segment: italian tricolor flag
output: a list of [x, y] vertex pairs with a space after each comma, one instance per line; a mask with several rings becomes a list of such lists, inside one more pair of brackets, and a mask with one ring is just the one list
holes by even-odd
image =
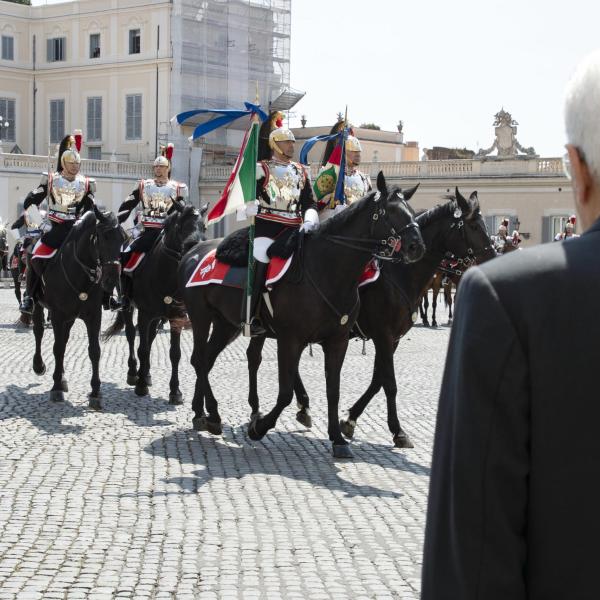
[[256, 168], [258, 152], [259, 128], [259, 120], [257, 115], [253, 113], [249, 127], [245, 134], [241, 149], [230, 177], [220, 199], [210, 211], [207, 217], [207, 225], [217, 222], [227, 215], [235, 212], [247, 202], [256, 200]]

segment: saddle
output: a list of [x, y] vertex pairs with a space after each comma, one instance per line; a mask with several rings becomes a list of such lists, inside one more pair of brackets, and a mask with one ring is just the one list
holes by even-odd
[[[235, 231], [225, 238], [219, 245], [216, 250], [216, 257], [219, 262], [236, 267], [247, 267], [248, 262], [249, 240], [249, 228], [247, 227]], [[297, 229], [289, 228], [281, 232], [275, 239], [273, 243], [266, 252], [271, 259], [275, 257], [286, 259], [292, 256], [299, 248], [302, 242], [303, 234]]]

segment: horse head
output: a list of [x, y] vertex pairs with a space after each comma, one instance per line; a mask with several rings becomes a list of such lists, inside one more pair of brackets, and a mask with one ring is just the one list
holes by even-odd
[[111, 212], [102, 212], [95, 207], [94, 213], [96, 221], [96, 234], [98, 254], [98, 262], [100, 263], [101, 271], [100, 283], [103, 289], [110, 293], [117, 284], [120, 274], [120, 263], [121, 247], [127, 236], [119, 224], [116, 216]]
[[[190, 237], [194, 237], [195, 242], [200, 240], [202, 235], [205, 230], [202, 220], [202, 212], [190, 205], [189, 205], [175, 211], [166, 219], [164, 227], [164, 245], [174, 252], [181, 253], [184, 245]], [[207, 210], [205, 206], [204, 212]]]
[[388, 249], [381, 254], [390, 257], [397, 253], [407, 263], [418, 261], [424, 255], [425, 247], [417, 222], [415, 220], [415, 213], [408, 202], [417, 190], [418, 185], [405, 191], [397, 187], [388, 189], [383, 172], [380, 171], [377, 178], [377, 190], [373, 199], [378, 206], [373, 215], [372, 236], [387, 241]]
[[430, 210], [416, 218], [423, 230], [429, 230], [430, 224], [433, 231], [425, 236], [432, 239], [432, 246], [437, 247], [438, 252], [445, 253], [447, 258], [457, 261], [461, 266], [461, 270], [475, 263], [485, 262], [496, 255], [489, 237], [480, 208], [477, 192], [473, 192], [468, 199], [461, 195], [457, 187], [454, 195], [446, 195], [447, 203]]

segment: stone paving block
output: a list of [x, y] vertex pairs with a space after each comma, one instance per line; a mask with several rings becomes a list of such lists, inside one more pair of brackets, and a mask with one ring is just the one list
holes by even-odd
[[[65, 375], [70, 387], [63, 404], [48, 401], [53, 363], [51, 330], [45, 330], [41, 353], [49, 370], [40, 378], [31, 371], [32, 331], [11, 328], [18, 315], [13, 291], [0, 289], [0, 401], [0, 420], [4, 432], [0, 448], [0, 598], [42, 593], [45, 598], [115, 597], [148, 598], [264, 598], [418, 598], [421, 557], [431, 449], [440, 381], [449, 329], [414, 327], [401, 342], [395, 357], [399, 418], [415, 444], [414, 450], [393, 450], [387, 424], [385, 399], [380, 392], [360, 418], [352, 444], [354, 460], [333, 460], [328, 436], [322, 349], [318, 346], [301, 358], [300, 370], [311, 401], [313, 428], [309, 432], [295, 420], [295, 403], [284, 411], [276, 427], [259, 442], [251, 442], [245, 433], [249, 415], [247, 396], [246, 340], [238, 339], [221, 354], [210, 377], [223, 422], [222, 437], [191, 430], [191, 402], [196, 378], [189, 362], [192, 348], [191, 331], [183, 331], [180, 382], [185, 404], [175, 407], [168, 405], [169, 333], [158, 333], [152, 353], [153, 385], [148, 396], [139, 399], [125, 382], [128, 348], [122, 334], [102, 344], [103, 412], [94, 412], [87, 409], [90, 372], [85, 328], [79, 321], [73, 326], [65, 359]], [[361, 342], [350, 342], [341, 378], [340, 417], [369, 384], [375, 352], [370, 342], [363, 357]], [[276, 344], [269, 340], [265, 344], [258, 382], [262, 411], [272, 407], [277, 394]], [[115, 317], [104, 313], [103, 328]]]

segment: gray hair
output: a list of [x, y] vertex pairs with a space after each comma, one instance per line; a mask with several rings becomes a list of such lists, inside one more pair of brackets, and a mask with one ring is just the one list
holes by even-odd
[[581, 151], [587, 165], [596, 181], [600, 182], [600, 49], [587, 56], [579, 65], [566, 88], [565, 103], [565, 122], [567, 141]]

